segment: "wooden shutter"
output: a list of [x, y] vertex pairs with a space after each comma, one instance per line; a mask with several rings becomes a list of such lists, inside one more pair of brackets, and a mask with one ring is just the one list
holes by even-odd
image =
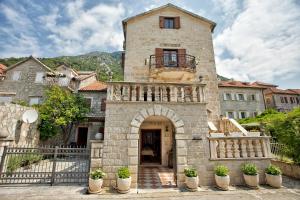
[[160, 28], [164, 28], [164, 17], [163, 16], [159, 16], [159, 26]]
[[178, 58], [178, 67], [186, 67], [186, 49], [178, 49], [178, 53], [177, 58], [178, 56], [177, 60]]
[[161, 48], [156, 48], [155, 51], [155, 58], [156, 66], [157, 68], [162, 67], [163, 67], [163, 49]]
[[106, 100], [107, 99], [103, 98], [101, 100], [101, 111], [105, 111], [106, 109]]
[[180, 17], [175, 17], [174, 20], [174, 27], [175, 29], [179, 29], [180, 27]]

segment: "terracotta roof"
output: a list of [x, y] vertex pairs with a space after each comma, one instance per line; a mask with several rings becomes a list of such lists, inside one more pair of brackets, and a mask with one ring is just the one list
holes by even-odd
[[270, 84], [272, 83], [267, 83], [256, 81], [251, 84], [256, 85], [262, 86], [273, 87], [278, 87], [278, 85]]
[[257, 85], [249, 82], [235, 81], [220, 81], [219, 83], [219, 87], [232, 87], [247, 88], [254, 88], [263, 89], [268, 87], [265, 86]]
[[0, 63], [0, 75], [4, 74], [4, 69], [5, 71], [7, 67], [4, 65]]
[[97, 81], [95, 82], [94, 82], [86, 86], [79, 89], [79, 91], [102, 91], [107, 89], [107, 85], [103, 82]]
[[298, 94], [300, 94], [300, 89], [287, 89]]
[[264, 93], [268, 94], [272, 93], [277, 94], [284, 94], [297, 95], [298, 93], [294, 91], [288, 90], [290, 89], [285, 90], [276, 88], [268, 88], [266, 92]]

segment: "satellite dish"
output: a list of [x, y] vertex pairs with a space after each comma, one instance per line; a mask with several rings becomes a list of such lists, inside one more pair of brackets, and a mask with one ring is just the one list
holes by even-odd
[[24, 112], [22, 116], [22, 118], [23, 122], [27, 123], [31, 123], [35, 122], [38, 118], [38, 114], [36, 110], [28, 110]]

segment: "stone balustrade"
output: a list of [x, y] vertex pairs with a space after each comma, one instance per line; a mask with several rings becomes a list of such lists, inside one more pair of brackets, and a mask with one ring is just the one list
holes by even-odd
[[149, 83], [125, 82], [109, 82], [107, 90], [107, 101], [117, 101], [150, 102], [196, 102], [205, 103], [205, 84], [195, 83], [191, 84], [173, 83]]
[[209, 137], [210, 149], [211, 160], [219, 160], [242, 159], [256, 159], [271, 158], [270, 142], [269, 141], [270, 137], [266, 136], [253, 137], [245, 136], [240, 137]]

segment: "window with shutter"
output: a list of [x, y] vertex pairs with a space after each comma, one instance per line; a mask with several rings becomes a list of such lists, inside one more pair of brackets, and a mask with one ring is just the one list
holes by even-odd
[[175, 29], [179, 29], [180, 27], [180, 17], [175, 17], [174, 20]]
[[163, 56], [164, 58], [163, 54], [164, 56], [163, 52], [164, 53], [162, 48], [156, 48], [155, 51], [155, 57], [156, 67], [158, 68], [163, 67]]
[[169, 29], [179, 29], [180, 27], [180, 17], [171, 17], [159, 16], [159, 26], [160, 28]]
[[105, 111], [106, 109], [106, 99], [104, 98], [102, 99], [101, 100], [101, 111]]
[[184, 67], [188, 66], [186, 64], [186, 49], [178, 49], [178, 62], [179, 60], [178, 66], [180, 67]]
[[165, 17], [161, 16], [159, 18], [159, 26], [160, 28], [164, 28], [164, 18]]

